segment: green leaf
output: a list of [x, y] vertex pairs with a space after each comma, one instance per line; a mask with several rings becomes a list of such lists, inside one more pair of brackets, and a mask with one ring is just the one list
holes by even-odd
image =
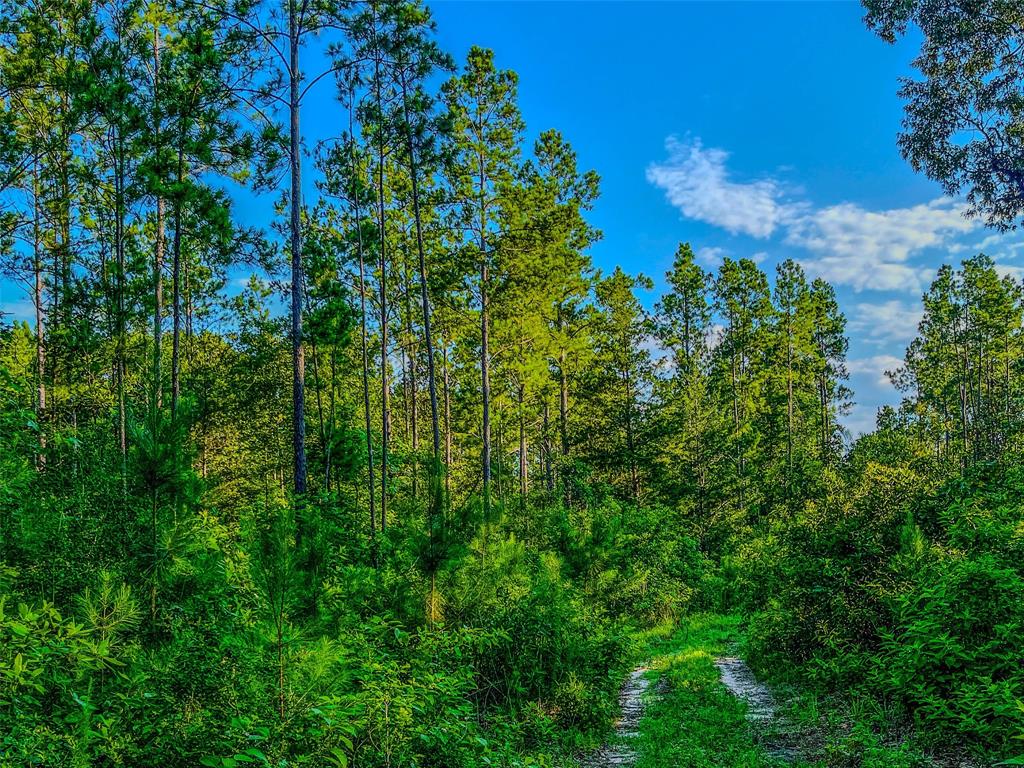
[[330, 750], [329, 757], [334, 765], [338, 766], [338, 768], [347, 768], [348, 764], [348, 756], [339, 748], [335, 747]]

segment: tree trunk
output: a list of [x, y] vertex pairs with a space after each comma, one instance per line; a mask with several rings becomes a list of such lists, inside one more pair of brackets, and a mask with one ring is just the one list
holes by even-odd
[[[452, 466], [452, 437], [451, 414], [450, 387], [447, 346], [442, 340], [443, 360], [444, 409], [445, 433], [445, 464], [448, 469]], [[446, 503], [450, 503], [451, 492], [450, 481], [450, 475], [447, 470], [444, 475], [444, 482]]]
[[1011, 415], [1011, 388], [1010, 365], [1010, 347], [1009, 340], [1010, 336], [1009, 325], [1007, 322], [1004, 326], [1004, 334], [1003, 338], [1004, 346], [1004, 404], [1003, 445], [1008, 444], [1010, 435]]
[[[184, 296], [185, 338], [187, 342], [194, 337], [194, 307], [190, 276], [189, 260], [185, 259], [182, 265], [183, 290]], [[191, 347], [186, 343], [185, 352], [186, 358], [190, 360]]]
[[554, 489], [554, 476], [552, 464], [552, 447], [550, 433], [550, 423], [548, 398], [547, 393], [545, 393], [543, 405], [543, 449], [546, 489], [549, 493], [553, 493]]
[[[625, 385], [626, 401], [625, 425], [626, 429], [627, 445], [632, 495], [635, 503], [639, 503], [640, 490], [635, 447], [633, 416], [633, 396], [631, 374], [627, 367], [623, 372]], [[631, 348], [624, 345], [624, 349]]]
[[[417, 248], [421, 306], [424, 326], [424, 338], [427, 360], [428, 391], [431, 409], [432, 444], [435, 460], [440, 456], [440, 434], [439, 417], [430, 308], [419, 196], [419, 175], [412, 127], [410, 119], [407, 89], [403, 78], [403, 108], [406, 127], [413, 209]], [[451, 460], [446, 457], [446, 463]]]
[[181, 188], [183, 181], [183, 151], [179, 146], [178, 153], [177, 178], [179, 190], [174, 202], [173, 222], [174, 232], [172, 247], [172, 351], [171, 378], [171, 415], [172, 423], [176, 421], [180, 389], [180, 342], [181, 320], [181, 290], [182, 208], [183, 202]]
[[787, 326], [787, 454], [787, 474], [786, 487], [788, 496], [791, 489], [793, 466], [793, 427], [794, 417], [793, 394], [793, 373], [792, 369], [793, 355], [792, 328]]
[[[154, 340], [152, 368], [153, 384], [152, 407], [153, 429], [157, 429], [157, 420], [162, 404], [162, 369], [163, 293], [163, 270], [165, 239], [165, 202], [161, 192], [156, 195], [156, 232], [154, 248], [153, 277], [154, 302], [153, 329]], [[158, 148], [161, 140], [161, 134], [159, 116], [159, 97], [161, 54], [158, 26], [154, 23], [153, 38], [154, 76], [154, 95], [156, 119], [155, 134]]]
[[37, 468], [42, 469], [45, 465], [46, 435], [44, 426], [47, 402], [47, 396], [45, 380], [46, 363], [45, 330], [45, 282], [41, 254], [41, 244], [39, 202], [38, 163], [33, 162], [33, 255], [36, 352], [37, 400], [36, 416], [39, 450], [37, 458]]
[[968, 355], [966, 343], [965, 342], [964, 347], [962, 372], [960, 378], [959, 387], [961, 418], [962, 442], [964, 454], [963, 459], [964, 463], [967, 464], [970, 450], [969, 437], [968, 400], [967, 388], [968, 386]]
[[524, 408], [525, 392], [525, 385], [521, 384], [518, 389], [519, 455], [519, 481], [520, 487], [521, 505], [525, 508], [525, 501], [528, 491], [528, 472], [527, 443]]
[[290, 129], [290, 229], [291, 267], [291, 322], [293, 377], [293, 435], [294, 491], [297, 496], [305, 495], [307, 488], [307, 465], [305, 445], [304, 388], [305, 361], [304, 357], [302, 304], [303, 286], [301, 215], [300, 85], [301, 73], [299, 69], [299, 18], [296, 0], [291, 0], [289, 7], [289, 25], [290, 63], [289, 70], [290, 90], [289, 107]]
[[820, 398], [821, 420], [821, 459], [824, 464], [828, 464], [830, 460], [829, 445], [829, 427], [827, 379], [823, 373], [820, 382], [819, 392]]
[[[387, 295], [386, 225], [384, 195], [384, 137], [382, 131], [378, 138], [378, 174], [377, 194], [380, 273], [379, 287], [380, 301], [380, 342], [382, 410], [382, 437], [380, 531], [386, 530], [387, 506], [388, 459], [390, 433], [390, 392], [387, 355], [388, 337]], [[378, 48], [375, 60], [375, 69], [376, 99], [378, 114], [382, 114], [382, 99], [380, 77], [380, 59], [383, 54]]]
[[121, 476], [122, 504], [127, 505], [127, 444], [125, 388], [126, 366], [125, 272], [126, 266], [124, 237], [125, 219], [125, 192], [124, 139], [119, 127], [115, 142], [115, 245], [117, 272], [116, 281], [116, 326], [117, 330], [116, 353], [116, 382], [118, 409], [118, 439], [121, 456]]
[[[366, 284], [365, 275], [364, 247], [361, 216], [356, 178], [355, 140], [353, 130], [353, 108], [350, 101], [349, 120], [350, 160], [352, 179], [352, 188], [351, 192], [355, 215], [355, 223], [357, 234], [357, 248], [359, 267], [359, 286], [361, 319], [360, 334], [361, 368], [368, 471], [371, 549], [374, 548], [376, 527], [374, 461], [372, 441], [372, 427], [369, 385], [369, 368], [367, 334]], [[354, 89], [350, 97], [354, 100]]]
[[318, 350], [315, 341], [311, 340], [310, 351], [319, 433], [320, 445], [325, 457], [325, 470], [324, 474], [325, 490], [329, 492], [331, 488], [331, 456], [324, 416], [321, 380], [319, 374], [319, 367]]
[[505, 475], [503, 464], [504, 450], [504, 428], [505, 424], [503, 411], [499, 404], [497, 411], [497, 449], [494, 456], [494, 460], [496, 467], [496, 484], [499, 501], [503, 508], [505, 503], [505, 494], [506, 490]]
[[559, 425], [562, 457], [568, 457], [570, 452], [570, 445], [568, 433], [568, 387], [567, 376], [565, 371], [566, 359], [566, 353], [564, 349], [560, 352], [559, 373]]
[[785, 411], [786, 415], [785, 438], [785, 489], [786, 497], [790, 496], [793, 484], [793, 317], [792, 313], [786, 317], [785, 338]]
[[482, 407], [482, 474], [484, 505], [485, 515], [489, 515], [490, 507], [491, 459], [490, 391], [489, 352], [489, 318], [487, 298], [488, 269], [486, 258], [483, 254], [480, 266], [481, 292], [481, 363]]
[[484, 198], [486, 181], [482, 155], [479, 159], [479, 199], [480, 296], [481, 350], [480, 354], [481, 372], [482, 416], [482, 477], [484, 512], [485, 521], [489, 518], [490, 510], [491, 455], [490, 406], [489, 328], [488, 285], [489, 281], [488, 258], [486, 246], [486, 202]]
[[416, 368], [417, 355], [415, 346], [412, 319], [412, 298], [411, 294], [412, 286], [408, 260], [404, 259], [404, 285], [407, 342], [405, 351], [408, 367], [408, 393], [409, 429], [411, 436], [412, 460], [412, 485], [411, 489], [413, 501], [418, 497], [418, 465], [419, 455], [417, 395], [418, 387]]
[[[559, 350], [558, 367], [559, 389], [559, 429], [561, 448], [561, 454], [564, 459], [569, 456], [570, 447], [568, 432], [568, 385], [566, 369], [567, 363], [567, 353], [563, 345]], [[557, 321], [559, 331], [564, 337], [565, 323], [561, 306], [559, 307]]]

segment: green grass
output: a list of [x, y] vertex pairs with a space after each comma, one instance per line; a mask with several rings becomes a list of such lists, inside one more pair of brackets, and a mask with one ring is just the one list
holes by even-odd
[[[905, 746], [883, 746], [868, 723], [850, 717], [849, 711], [831, 713], [844, 720], [845, 727], [816, 732], [814, 740], [823, 748], [820, 760], [786, 762], [765, 752], [745, 718], [746, 705], [732, 696], [721, 683], [714, 659], [735, 652], [735, 645], [742, 645], [741, 620], [737, 617], [707, 615], [691, 617], [683, 627], [672, 632], [664, 628], [650, 632], [644, 638], [650, 649], [652, 689], [661, 688], [661, 696], [651, 699], [634, 743], [637, 754], [636, 768], [814, 768], [856, 766], [860, 768], [912, 768], [929, 764]], [[800, 705], [786, 709], [796, 729], [816, 729], [820, 724], [819, 713], [801, 712]]]
[[650, 703], [641, 724], [636, 743], [638, 756], [636, 768], [765, 768], [782, 764], [772, 760], [754, 740], [745, 718], [745, 705], [727, 692], [720, 682], [714, 663], [716, 656], [726, 655], [731, 644], [739, 638], [739, 619], [732, 617], [703, 616], [690, 618], [686, 626], [668, 638], [652, 638], [652, 667], [649, 673], [657, 686], [657, 678], [664, 678], [662, 695]]

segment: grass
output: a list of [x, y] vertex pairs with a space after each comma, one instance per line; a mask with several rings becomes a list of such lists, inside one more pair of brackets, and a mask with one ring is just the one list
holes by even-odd
[[650, 703], [640, 726], [640, 733], [635, 743], [638, 756], [635, 768], [766, 768], [783, 764], [772, 759], [755, 741], [745, 718], [745, 704], [730, 695], [720, 682], [714, 658], [727, 654], [730, 646], [740, 638], [739, 621], [736, 617], [700, 616], [689, 619], [687, 625], [669, 637], [651, 638], [652, 661], [650, 674], [653, 679], [662, 678], [664, 683], [655, 683], [663, 694]]
[[820, 713], [798, 706], [787, 708], [793, 728], [806, 730], [807, 741], [819, 743], [816, 760], [789, 762], [768, 753], [747, 721], [745, 704], [731, 695], [721, 683], [714, 659], [727, 655], [744, 639], [739, 617], [703, 615], [689, 618], [683, 627], [672, 632], [664, 628], [650, 633], [643, 639], [649, 644], [651, 691], [660, 690], [662, 694], [650, 702], [633, 745], [637, 754], [636, 768], [778, 768], [783, 765], [792, 768], [914, 768], [927, 764], [904, 746], [883, 746], [866, 723], [848, 721], [849, 712], [843, 713], [846, 727], [830, 733], [812, 732], [818, 726]]

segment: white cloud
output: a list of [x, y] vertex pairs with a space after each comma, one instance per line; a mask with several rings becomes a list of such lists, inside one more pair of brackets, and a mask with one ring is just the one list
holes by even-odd
[[710, 350], [716, 349], [722, 342], [725, 336], [726, 329], [724, 325], [718, 323], [714, 323], [708, 327], [705, 336], [705, 343]]
[[715, 247], [702, 247], [697, 250], [695, 255], [697, 260], [706, 266], [712, 268], [720, 267], [727, 252], [723, 248]]
[[1017, 261], [1024, 253], [1024, 242], [1019, 231], [1013, 230], [1005, 232], [997, 232], [988, 235], [979, 242], [973, 244], [959, 243], [948, 247], [950, 253], [960, 255], [963, 259], [979, 254], [986, 254], [994, 260], [995, 269], [1000, 276], [1007, 276], [1019, 281], [1024, 281], [1024, 266], [1007, 264], [1006, 261]]
[[887, 371], [894, 371], [902, 366], [904, 361], [894, 355], [886, 354], [881, 354], [868, 357], [847, 360], [847, 370], [854, 375], [862, 375], [871, 378], [876, 385], [883, 387], [891, 386], [891, 382], [886, 374]]
[[808, 271], [835, 284], [848, 286], [857, 291], [868, 289], [921, 293], [934, 275], [934, 270], [911, 263], [913, 257], [926, 249], [943, 247], [950, 251], [962, 245], [957, 239], [983, 225], [979, 220], [965, 218], [966, 205], [945, 197], [911, 207], [874, 211], [849, 202], [818, 208], [788, 193], [781, 181], [769, 177], [747, 182], [734, 181], [725, 164], [730, 155], [723, 149], [705, 148], [699, 139], [681, 141], [673, 137], [667, 140], [668, 160], [648, 166], [647, 180], [665, 191], [668, 201], [686, 217], [723, 228], [733, 234], [746, 234], [761, 240], [781, 231], [787, 244], [805, 249], [811, 256], [803, 261]]
[[876, 426], [878, 408], [871, 405], [854, 404], [849, 413], [841, 419], [842, 423], [850, 433], [851, 437], [855, 439], [874, 430]]
[[931, 202], [907, 208], [871, 211], [849, 202], [813, 211], [794, 220], [787, 233], [786, 242], [810, 250], [817, 257], [805, 263], [809, 270], [834, 283], [847, 285], [858, 291], [865, 289], [888, 290], [905, 290], [920, 293], [934, 275], [934, 270], [906, 263], [911, 256], [925, 249], [948, 244], [951, 238], [975, 229], [981, 222], [965, 218], [966, 207], [947, 198], [940, 198]]
[[972, 255], [983, 253], [1002, 260], [1013, 260], [1019, 258], [1024, 250], [1024, 241], [1021, 237], [1020, 231], [1010, 231], [990, 234], [979, 242], [973, 244], [961, 243], [949, 248], [950, 253]]
[[25, 299], [18, 299], [11, 301], [5, 298], [0, 300], [0, 320], [8, 322], [30, 322], [34, 328], [35, 318], [35, 307], [32, 301]]
[[251, 273], [249, 274], [240, 274], [234, 277], [229, 280], [229, 285], [238, 289], [244, 289], [248, 287], [253, 278], [262, 279], [257, 273]]
[[768, 178], [747, 182], [732, 181], [726, 168], [727, 152], [714, 148], [704, 148], [700, 140], [684, 141], [671, 137], [665, 142], [669, 157], [664, 163], [651, 163], [646, 172], [647, 181], [664, 190], [668, 201], [686, 217], [718, 226], [734, 234], [743, 233], [756, 238], [768, 238], [790, 214], [790, 206], [782, 201], [783, 191], [779, 182]]
[[917, 303], [913, 304], [898, 300], [890, 300], [878, 303], [858, 302], [852, 309], [849, 320], [849, 328], [851, 335], [875, 344], [894, 344], [907, 345], [917, 335], [917, 328], [923, 313], [922, 307]]
[[[724, 258], [732, 254], [724, 248], [715, 246], [705, 246], [697, 249], [695, 253], [695, 259], [709, 269], [717, 269], [722, 265]], [[764, 251], [759, 251], [747, 257], [756, 264], [761, 264], [769, 258], [769, 254]]]
[[1010, 277], [1018, 281], [1024, 280], [1024, 267], [1004, 264], [1002, 263], [995, 263], [994, 267], [997, 273], [1002, 277]]
[[652, 334], [648, 334], [640, 341], [639, 348], [649, 353], [652, 359], [657, 365], [671, 368], [672, 362], [670, 350], [664, 346], [658, 338]]
[[835, 285], [851, 286], [857, 292], [865, 289], [878, 290], [904, 291], [921, 294], [934, 275], [935, 271], [929, 268], [917, 268], [907, 265], [866, 258], [862, 260], [836, 256], [801, 261], [807, 269], [815, 277], [820, 277]]

